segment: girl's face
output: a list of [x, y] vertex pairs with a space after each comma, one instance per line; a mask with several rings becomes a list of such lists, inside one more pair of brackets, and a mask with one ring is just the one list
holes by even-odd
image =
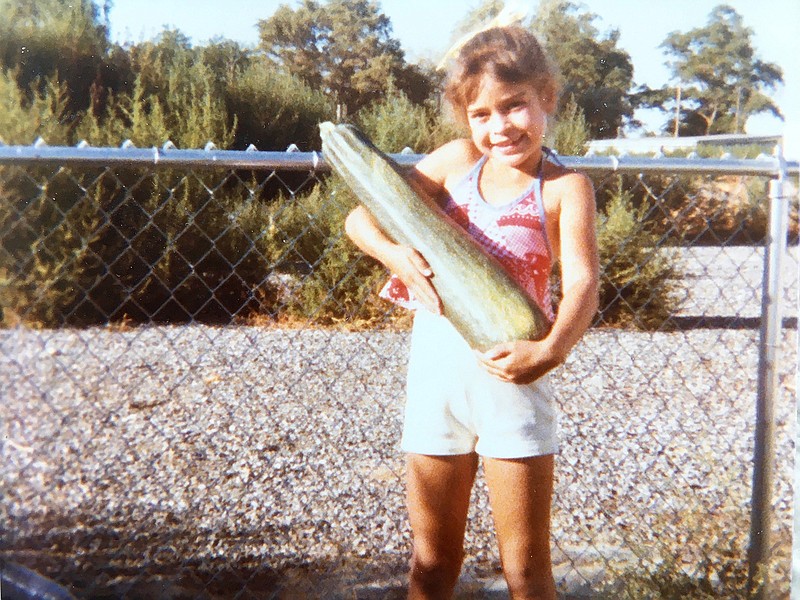
[[531, 173], [537, 169], [542, 153], [542, 139], [546, 128], [547, 114], [535, 88], [529, 83], [508, 83], [501, 81], [490, 75], [484, 75], [475, 98], [466, 108], [467, 118], [473, 142], [480, 151], [500, 163], [519, 169], [523, 169]]

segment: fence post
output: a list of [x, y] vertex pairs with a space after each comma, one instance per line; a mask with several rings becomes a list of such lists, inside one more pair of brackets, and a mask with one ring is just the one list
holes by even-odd
[[782, 282], [781, 271], [786, 249], [788, 218], [788, 203], [784, 193], [784, 183], [786, 171], [781, 148], [779, 144], [778, 155], [780, 168], [779, 177], [770, 181], [769, 196], [770, 225], [768, 242], [765, 250], [759, 354], [759, 359], [751, 506], [751, 527], [750, 534], [748, 588], [758, 598], [768, 598], [768, 576], [771, 554], [771, 526], [773, 475], [775, 464], [774, 433], [774, 402], [778, 384], [778, 349], [781, 342], [781, 310]]
[[[797, 361], [795, 375], [795, 445], [793, 491], [793, 504], [794, 522], [791, 560], [792, 568], [790, 580], [791, 584], [790, 596], [791, 600], [800, 600], [800, 390], [797, 385], [800, 381], [800, 336], [796, 336], [795, 356]], [[800, 289], [798, 289], [795, 304], [797, 308], [796, 314], [800, 315]]]

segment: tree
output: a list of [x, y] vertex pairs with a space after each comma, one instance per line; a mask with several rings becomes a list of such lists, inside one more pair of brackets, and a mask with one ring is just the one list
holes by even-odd
[[313, 88], [331, 96], [335, 102], [355, 110], [378, 98], [385, 92], [390, 81], [404, 80], [407, 74], [404, 56], [398, 40], [391, 37], [391, 25], [388, 17], [380, 13], [378, 4], [371, 0], [330, 0], [324, 5], [312, 0], [304, 0], [296, 10], [282, 4], [270, 19], [259, 21], [260, 45], [270, 59], [289, 73], [300, 78]]
[[[68, 119], [77, 112], [86, 108], [91, 100], [90, 88], [102, 81], [104, 63], [109, 46], [107, 23], [101, 21], [100, 8], [90, 0], [0, 0], [0, 67], [15, 72], [19, 88], [27, 92], [32, 102], [35, 92], [30, 86], [37, 86], [40, 93], [47, 86], [47, 79], [57, 74], [59, 81], [66, 83], [69, 104], [64, 118]], [[107, 0], [103, 9], [106, 16], [111, 4]]]
[[138, 146], [162, 144], [168, 140], [183, 148], [200, 148], [210, 141], [223, 148], [228, 148], [233, 142], [238, 120], [227, 111], [225, 71], [232, 68], [222, 55], [237, 56], [235, 43], [229, 47], [222, 43], [198, 50], [192, 47], [188, 38], [178, 30], [165, 29], [155, 40], [124, 48], [116, 48], [109, 56], [109, 63], [118, 68], [117, 77], [124, 74], [127, 80], [125, 87], [115, 94], [108, 94], [103, 100], [101, 109], [91, 111], [78, 126], [80, 134], [92, 144], [115, 145], [127, 138]]
[[566, 106], [571, 97], [584, 114], [591, 137], [598, 139], [616, 137], [624, 124], [633, 118], [634, 107], [628, 94], [633, 86], [633, 66], [629, 54], [618, 47], [619, 31], [614, 29], [602, 36], [594, 25], [597, 15], [578, 11], [578, 5], [568, 0], [543, 0], [534, 20], [533, 29], [560, 70], [563, 79], [562, 106]]
[[231, 83], [249, 67], [253, 59], [253, 51], [243, 47], [237, 42], [221, 38], [214, 38], [207, 46], [200, 48], [200, 57], [202, 61], [214, 74], [220, 84], [227, 85]]
[[[714, 133], [737, 133], [742, 131], [749, 116], [764, 112], [769, 112], [782, 119], [779, 108], [764, 92], [783, 82], [781, 67], [758, 59], [752, 44], [752, 29], [745, 26], [741, 17], [731, 6], [721, 5], [712, 10], [706, 26], [693, 29], [685, 33], [673, 32], [662, 43], [665, 53], [673, 59], [668, 63], [678, 86], [662, 88], [650, 94], [651, 103], [672, 115], [678, 107], [680, 116], [679, 133], [685, 135], [706, 135]], [[671, 129], [671, 121], [664, 128]], [[675, 89], [680, 89], [679, 99]]]

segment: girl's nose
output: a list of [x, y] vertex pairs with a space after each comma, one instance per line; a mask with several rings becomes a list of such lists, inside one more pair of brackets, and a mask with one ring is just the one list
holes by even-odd
[[497, 134], [505, 132], [508, 126], [508, 120], [506, 115], [500, 112], [496, 112], [492, 114], [490, 119], [489, 124], [490, 133]]

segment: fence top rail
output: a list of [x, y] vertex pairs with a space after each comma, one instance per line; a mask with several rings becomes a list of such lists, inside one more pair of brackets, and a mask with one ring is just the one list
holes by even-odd
[[[17, 146], [0, 146], [0, 165], [108, 166], [119, 167], [183, 168], [214, 170], [221, 169], [273, 170], [326, 172], [330, 170], [321, 153], [314, 152], [199, 149], [193, 150], [164, 147], [140, 148], [133, 147], [47, 146], [43, 145]], [[676, 174], [674, 173], [761, 176], [776, 177], [782, 174], [800, 176], [800, 167], [797, 161], [784, 161], [778, 157], [760, 157], [756, 159], [651, 157], [631, 156], [558, 156], [559, 160], [567, 167], [587, 172], [652, 173]], [[403, 153], [389, 155], [402, 167], [414, 166], [424, 155]]]

